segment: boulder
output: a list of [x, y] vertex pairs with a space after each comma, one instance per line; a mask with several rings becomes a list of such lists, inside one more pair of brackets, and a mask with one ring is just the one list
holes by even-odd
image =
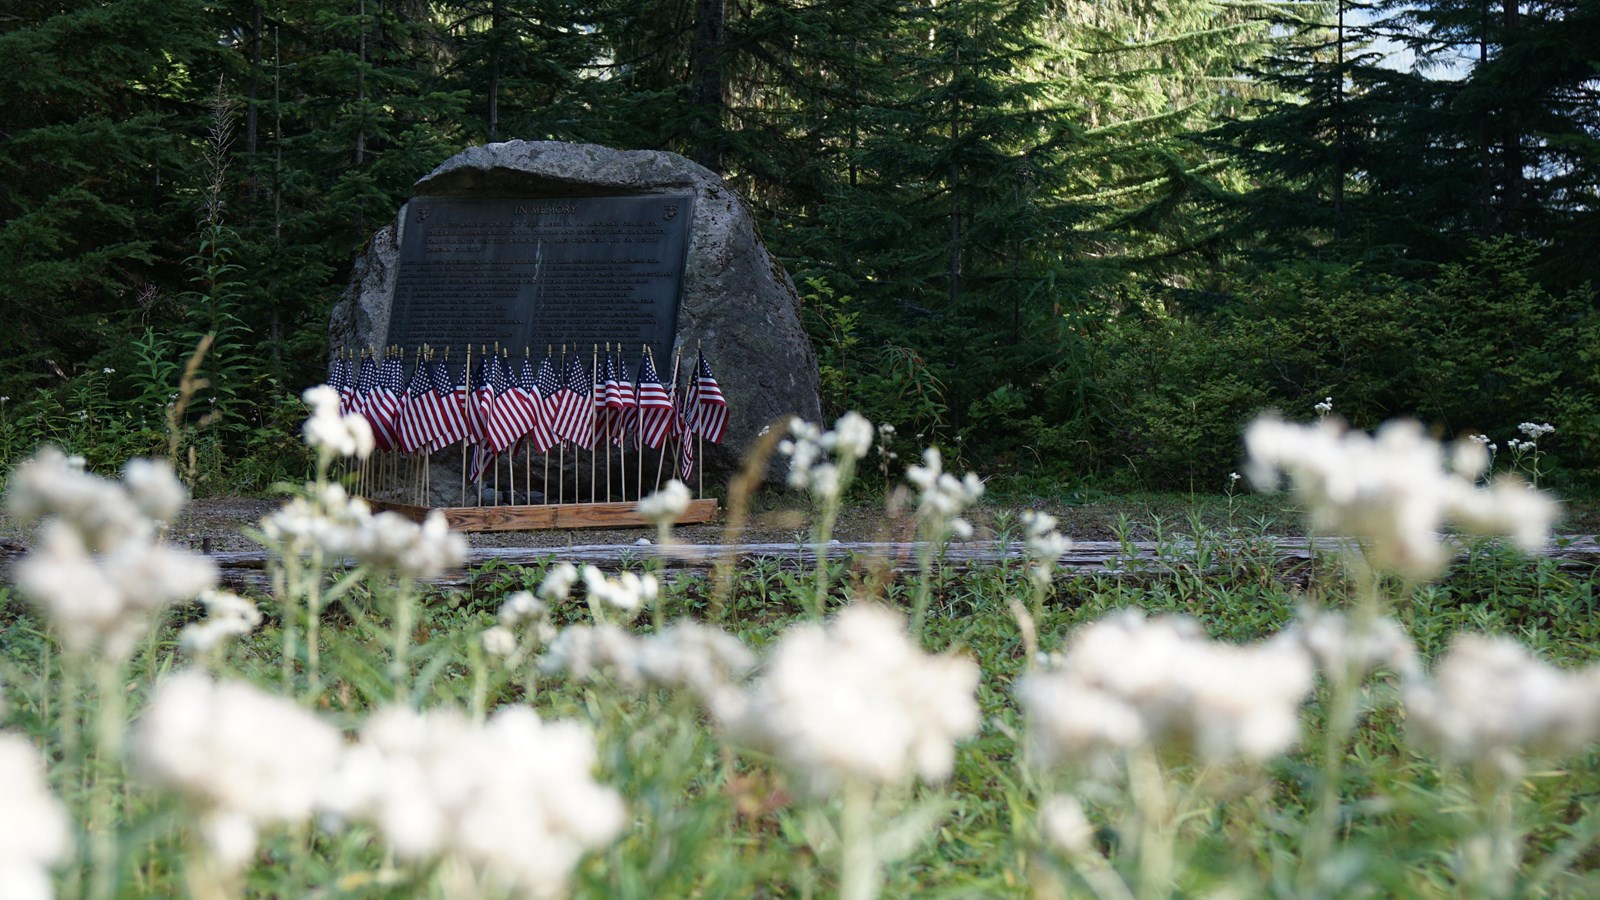
[[[721, 446], [705, 445], [705, 472], [712, 477], [723, 477], [735, 469], [765, 426], [791, 414], [815, 421], [820, 420], [819, 379], [815, 356], [800, 321], [799, 297], [791, 279], [763, 246], [748, 208], [713, 172], [676, 154], [659, 151], [621, 151], [597, 145], [542, 141], [511, 141], [470, 148], [449, 159], [415, 185], [416, 196], [481, 198], [496, 197], [542, 198], [693, 193], [695, 199], [675, 341], [686, 360], [692, 360], [697, 346], [702, 347], [727, 398], [730, 416]], [[333, 349], [381, 348], [387, 331], [398, 262], [397, 220], [375, 232], [366, 252], [356, 260], [349, 285], [331, 316], [330, 337]]]

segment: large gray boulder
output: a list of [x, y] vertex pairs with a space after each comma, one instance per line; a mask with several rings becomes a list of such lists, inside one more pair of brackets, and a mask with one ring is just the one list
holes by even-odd
[[[749, 210], [715, 173], [676, 154], [658, 151], [621, 151], [597, 145], [541, 141], [512, 141], [471, 148], [447, 160], [415, 185], [416, 196], [476, 198], [503, 197], [565, 197], [694, 193], [693, 216], [675, 342], [687, 360], [693, 360], [696, 346], [702, 346], [729, 403], [729, 421], [721, 447], [706, 446], [705, 472], [719, 476], [733, 470], [765, 426], [790, 413], [814, 421], [820, 419], [819, 378], [815, 356], [800, 322], [799, 296], [791, 279], [763, 246]], [[334, 349], [381, 348], [388, 328], [399, 255], [396, 222], [376, 231], [365, 254], [356, 261], [349, 286], [333, 312], [329, 337]]]

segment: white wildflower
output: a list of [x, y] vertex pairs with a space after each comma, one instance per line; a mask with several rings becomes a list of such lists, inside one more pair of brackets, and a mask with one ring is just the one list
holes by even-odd
[[111, 367], [105, 367], [101, 370], [103, 374], [114, 374], [116, 370]]
[[663, 489], [639, 501], [637, 508], [639, 515], [658, 526], [673, 524], [688, 509], [692, 498], [689, 488], [677, 479], [671, 479]]
[[569, 563], [563, 562], [552, 568], [538, 589], [538, 596], [549, 603], [558, 603], [567, 599], [572, 588], [580, 577], [579, 569]]
[[1535, 441], [1556, 431], [1555, 427], [1549, 423], [1538, 424], [1531, 422], [1523, 422], [1518, 426], [1518, 430], [1524, 434], [1530, 441]]
[[1314, 409], [1319, 417], [1325, 417], [1332, 413], [1333, 407], [1333, 402], [1331, 397], [1325, 397], [1323, 401], [1319, 402], [1314, 405]]
[[960, 479], [943, 471], [941, 455], [937, 448], [931, 447], [924, 450], [923, 464], [908, 467], [905, 477], [921, 491], [917, 515], [927, 533], [938, 539], [948, 527], [959, 535], [964, 533], [970, 536], [970, 526], [958, 517], [960, 513], [979, 499], [985, 489], [982, 480], [973, 473], [968, 473]]
[[1045, 513], [1030, 510], [1023, 513], [1022, 519], [1026, 532], [1025, 553], [1031, 564], [1030, 574], [1036, 585], [1042, 588], [1048, 586], [1052, 578], [1054, 568], [1061, 556], [1071, 549], [1072, 541], [1056, 532], [1057, 521], [1055, 517]]
[[124, 468], [123, 482], [132, 500], [143, 515], [158, 522], [172, 523], [188, 500], [188, 491], [175, 475], [167, 460], [131, 459]]
[[685, 619], [670, 625], [657, 634], [636, 636], [614, 625], [576, 626], [561, 630], [540, 662], [541, 671], [586, 680], [605, 674], [634, 689], [646, 684], [672, 689], [687, 687], [709, 703], [756, 665], [755, 655], [737, 638], [721, 630]]
[[1107, 616], [1075, 632], [1057, 668], [1028, 674], [1018, 683], [1018, 697], [1031, 720], [1039, 758], [1047, 764], [1065, 759], [1097, 764], [1113, 753], [1148, 743], [1188, 747], [1213, 763], [1237, 759], [1258, 763], [1288, 750], [1299, 737], [1298, 707], [1312, 687], [1312, 664], [1308, 655], [1295, 641], [1277, 640], [1246, 647], [1209, 641], [1193, 621], [1179, 616], [1148, 619], [1135, 609]]
[[231, 638], [248, 634], [261, 624], [263, 617], [255, 602], [226, 591], [211, 590], [201, 594], [199, 599], [207, 608], [207, 619], [184, 626], [178, 638], [183, 649], [191, 655], [201, 655], [211, 652]]
[[49, 516], [70, 525], [92, 550], [102, 550], [125, 541], [139, 539], [150, 540], [155, 528], [127, 489], [115, 482], [83, 472], [81, 458], [68, 457], [56, 448], [47, 446], [16, 467], [9, 480], [6, 501], [7, 511], [23, 523], [30, 523]]
[[517, 639], [515, 633], [506, 627], [497, 625], [482, 632], [481, 639], [484, 650], [492, 656], [503, 657], [510, 656], [517, 648]]
[[1534, 658], [1521, 644], [1505, 636], [1457, 635], [1436, 669], [1432, 682], [1416, 678], [1403, 691], [1408, 724], [1415, 740], [1452, 761], [1475, 763], [1513, 778], [1523, 771], [1522, 753], [1561, 755], [1579, 752], [1600, 735], [1600, 667], [1567, 672]]
[[1512, 482], [1500, 481], [1481, 491], [1466, 477], [1445, 467], [1443, 449], [1412, 422], [1389, 422], [1372, 437], [1328, 422], [1303, 427], [1264, 417], [1251, 425], [1245, 438], [1251, 461], [1250, 476], [1259, 489], [1275, 489], [1283, 472], [1310, 511], [1316, 529], [1366, 540], [1365, 553], [1376, 568], [1420, 579], [1435, 576], [1448, 560], [1435, 532], [1450, 522], [1479, 533], [1509, 535], [1525, 550], [1536, 550], [1545, 539], [1557, 508], [1548, 498]]
[[362, 564], [383, 572], [392, 572], [411, 579], [432, 577], [463, 564], [467, 554], [467, 542], [463, 536], [451, 531], [442, 512], [433, 509], [420, 525], [394, 512], [383, 512], [370, 517], [363, 527], [356, 531], [348, 552]]
[[0, 733], [0, 810], [5, 810], [0, 816], [0, 896], [22, 900], [47, 900], [53, 895], [49, 868], [66, 860], [73, 850], [72, 823], [65, 806], [48, 790], [42, 757], [34, 745], [21, 737]]
[[544, 602], [538, 599], [529, 591], [519, 591], [507, 596], [497, 613], [497, 618], [500, 625], [510, 629], [526, 623], [539, 621], [548, 617], [549, 609]]
[[854, 411], [848, 411], [836, 421], [833, 430], [822, 435], [820, 441], [824, 449], [835, 451], [841, 457], [847, 456], [853, 459], [864, 458], [872, 448], [875, 430], [869, 420]]
[[419, 713], [399, 706], [378, 711], [361, 730], [360, 742], [346, 753], [342, 766], [324, 796], [324, 812], [340, 820], [369, 823], [400, 857], [412, 860], [452, 858], [471, 867], [502, 890], [535, 897], [565, 897], [570, 874], [585, 852], [605, 846], [620, 834], [626, 822], [621, 796], [591, 778], [596, 762], [594, 739], [584, 726], [571, 722], [544, 722], [528, 707], [505, 707], [480, 727], [453, 709]]
[[255, 829], [265, 825], [295, 825], [309, 820], [320, 791], [338, 763], [343, 742], [337, 730], [290, 700], [264, 692], [242, 681], [216, 681], [192, 671], [163, 678], [133, 731], [131, 748], [135, 771], [152, 784], [177, 793], [205, 818], [205, 833], [219, 862], [237, 864], [249, 856]]
[[824, 432], [817, 425], [798, 419], [791, 419], [789, 428], [791, 437], [778, 444], [778, 452], [790, 458], [790, 469], [786, 479], [790, 487], [806, 490], [816, 497], [825, 501], [837, 499], [844, 489], [848, 474], [853, 471], [855, 463], [872, 449], [875, 430], [869, 421], [855, 412], [848, 412], [837, 420], [833, 430]]
[[372, 519], [370, 507], [362, 499], [350, 497], [343, 487], [334, 483], [311, 485], [307, 496], [293, 498], [261, 521], [261, 530], [269, 545], [285, 555], [301, 556], [316, 551], [332, 557], [353, 552], [355, 547], [367, 540], [362, 534]]
[[596, 567], [586, 565], [582, 571], [582, 578], [590, 596], [600, 603], [627, 612], [636, 611], [655, 601], [659, 594], [659, 583], [653, 574], [640, 575], [630, 572], [622, 572], [615, 578], [608, 578]]
[[1077, 798], [1069, 795], [1052, 795], [1045, 800], [1040, 809], [1040, 821], [1046, 839], [1059, 850], [1071, 856], [1083, 855], [1092, 852], [1095, 832]]
[[78, 653], [101, 652], [117, 658], [125, 657], [142, 637], [156, 613], [176, 603], [198, 596], [217, 582], [215, 563], [204, 557], [145, 540], [126, 540], [102, 554], [91, 554], [76, 530], [56, 520], [42, 526], [38, 547], [16, 566], [15, 581], [19, 588], [45, 610], [67, 650]]
[[816, 792], [826, 793], [847, 780], [893, 785], [914, 776], [933, 782], [947, 778], [952, 770], [955, 742], [974, 733], [980, 720], [974, 695], [980, 672], [968, 658], [926, 655], [907, 637], [901, 616], [877, 606], [857, 605], [844, 610], [827, 628], [811, 623], [792, 626], [781, 639], [762, 678], [747, 693], [722, 695], [715, 711], [735, 738], [768, 750]]
[[349, 457], [368, 458], [376, 446], [370, 423], [361, 415], [340, 415], [338, 391], [327, 385], [319, 385], [308, 389], [302, 394], [302, 398], [311, 408], [311, 415], [303, 425], [302, 432], [305, 443], [327, 457]]
[[1381, 618], [1360, 628], [1344, 613], [1307, 607], [1300, 610], [1297, 622], [1284, 632], [1284, 638], [1298, 640], [1313, 657], [1319, 669], [1331, 679], [1352, 678], [1358, 680], [1381, 666], [1409, 679], [1420, 673], [1420, 666], [1415, 647], [1401, 625], [1393, 619]]

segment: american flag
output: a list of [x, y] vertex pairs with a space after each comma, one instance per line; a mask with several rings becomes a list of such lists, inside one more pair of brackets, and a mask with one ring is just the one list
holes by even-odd
[[643, 444], [653, 449], [662, 447], [672, 427], [675, 416], [672, 397], [660, 381], [650, 356], [646, 355], [642, 360], [637, 392], [640, 438]]
[[609, 349], [602, 364], [597, 354], [595, 360], [595, 379], [592, 392], [594, 411], [593, 433], [597, 436], [609, 435], [609, 423], [610, 415], [609, 392], [615, 389], [615, 379]]
[[374, 359], [366, 356], [363, 352], [358, 371], [351, 388], [351, 400], [348, 413], [368, 417], [366, 408], [373, 390], [375, 389], [378, 377], [378, 362]]
[[554, 425], [559, 409], [559, 395], [563, 392], [563, 388], [548, 355], [541, 363], [535, 379], [535, 386], [540, 398], [543, 420], [547, 431], [551, 437], [552, 446], [562, 438], [556, 431]]
[[592, 378], [575, 353], [566, 365], [565, 380], [561, 390], [557, 392], [557, 402], [552, 431], [558, 436], [586, 449], [592, 448], [594, 421], [594, 406], [592, 398]]
[[487, 433], [489, 449], [496, 454], [505, 453], [534, 427], [534, 418], [531, 412], [529, 398], [518, 391], [509, 362], [498, 357], [492, 357], [490, 363], [490, 377], [495, 400], [489, 413]]
[[693, 429], [711, 443], [720, 443], [725, 430], [728, 410], [726, 401], [719, 385], [712, 373], [703, 352], [699, 354], [692, 386], [693, 407], [690, 413]]
[[428, 451], [437, 451], [466, 438], [467, 432], [462, 399], [465, 395], [464, 387], [461, 396], [456, 394], [457, 384], [450, 371], [448, 364], [442, 360], [433, 360], [428, 367], [433, 391], [427, 401], [427, 405], [430, 427]]
[[411, 378], [401, 398], [400, 409], [396, 419], [397, 447], [405, 453], [416, 453], [428, 445], [432, 431], [429, 420], [428, 399], [432, 394], [432, 388], [427, 369], [427, 363], [419, 359]]
[[373, 429], [376, 447], [380, 451], [392, 450], [398, 446], [398, 433], [397, 420], [400, 409], [400, 397], [405, 392], [404, 367], [401, 359], [392, 356], [384, 359], [378, 367], [376, 382], [366, 403], [366, 414]]
[[610, 418], [610, 439], [616, 446], [621, 447], [625, 445], [627, 433], [637, 417], [638, 404], [635, 392], [635, 388], [624, 357], [619, 353], [616, 361], [618, 408], [614, 409]]
[[329, 374], [327, 383], [338, 392], [340, 404], [339, 410], [341, 415], [348, 415], [351, 411], [355, 395], [356, 379], [351, 362], [347, 359], [336, 356], [330, 364]]
[[[539, 380], [529, 358], [525, 356], [520, 368], [515, 389], [518, 398], [527, 408], [532, 424], [526, 435], [533, 448], [540, 453], [546, 453], [556, 442], [549, 430], [542, 390], [539, 386]], [[542, 368], [548, 371], [548, 360]], [[552, 372], [549, 380], [554, 383], [554, 377]]]
[[692, 476], [695, 459], [695, 447], [691, 424], [683, 420], [683, 411], [687, 410], [692, 415], [695, 408], [690, 397], [693, 392], [692, 386], [687, 388], [675, 416], [676, 424], [675, 431], [680, 443], [679, 464], [679, 480], [688, 485]]
[[489, 416], [494, 402], [494, 392], [490, 381], [491, 373], [490, 364], [494, 357], [480, 360], [473, 372], [468, 392], [467, 415], [468, 439], [475, 444], [482, 446], [487, 442]]

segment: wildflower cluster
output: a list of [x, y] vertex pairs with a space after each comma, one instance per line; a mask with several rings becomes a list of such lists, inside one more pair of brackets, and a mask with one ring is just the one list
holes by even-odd
[[673, 523], [688, 509], [692, 498], [689, 488], [679, 480], [673, 478], [660, 490], [639, 501], [637, 511], [641, 516], [659, 527]]
[[183, 672], [161, 680], [133, 733], [131, 743], [135, 768], [148, 782], [177, 793], [200, 815], [201, 831], [214, 857], [225, 870], [243, 866], [255, 852], [259, 827], [270, 825], [294, 826], [310, 820], [322, 790], [338, 762], [342, 741], [338, 731], [289, 699], [271, 695], [240, 681], [216, 681], [196, 672]]
[[1284, 473], [1308, 508], [1317, 529], [1370, 541], [1363, 549], [1374, 567], [1421, 580], [1437, 574], [1448, 560], [1435, 532], [1449, 522], [1474, 533], [1508, 535], [1521, 547], [1531, 551], [1541, 545], [1556, 512], [1550, 499], [1511, 480], [1498, 480], [1483, 490], [1473, 484], [1488, 462], [1481, 446], [1467, 441], [1457, 446], [1449, 469], [1441, 445], [1425, 437], [1420, 426], [1412, 422], [1391, 422], [1371, 436], [1325, 421], [1308, 427], [1265, 417], [1252, 424], [1245, 435], [1252, 481], [1261, 489], [1274, 489]]
[[778, 445], [779, 452], [791, 459], [787, 482], [790, 487], [806, 490], [825, 502], [837, 499], [854, 468], [855, 462], [866, 456], [873, 446], [875, 430], [869, 421], [855, 412], [848, 412], [836, 421], [833, 429], [825, 432], [815, 424], [796, 419], [790, 421], [790, 437]]
[[180, 634], [180, 644], [186, 652], [195, 655], [203, 655], [221, 647], [228, 639], [250, 633], [262, 622], [262, 614], [255, 602], [226, 591], [210, 590], [200, 595], [200, 601], [207, 609], [207, 617], [202, 621], [185, 625]]
[[633, 689], [647, 684], [665, 688], [687, 688], [703, 699], [712, 700], [756, 666], [756, 655], [739, 640], [719, 629], [686, 620], [674, 623], [659, 632], [641, 637], [611, 624], [570, 627], [561, 631], [540, 661], [540, 669], [547, 674], [565, 674], [575, 679], [590, 680], [604, 673]]
[[5, 811], [0, 817], [0, 896], [22, 900], [47, 900], [53, 895], [48, 868], [65, 860], [73, 848], [71, 823], [65, 806], [48, 791], [42, 757], [32, 744], [21, 737], [0, 733], [0, 808]]
[[1038, 589], [1047, 588], [1052, 579], [1055, 566], [1060, 557], [1071, 549], [1072, 541], [1056, 531], [1057, 523], [1056, 517], [1029, 509], [1022, 516], [1026, 536], [1024, 550], [1030, 564], [1030, 576]]
[[45, 448], [15, 471], [7, 497], [8, 512], [25, 522], [43, 520], [35, 550], [16, 567], [15, 583], [45, 611], [69, 651], [82, 654], [101, 653], [116, 660], [128, 656], [158, 611], [212, 588], [217, 578], [215, 565], [207, 558], [171, 547], [160, 540], [156, 523], [174, 518], [184, 503], [185, 491], [165, 463], [141, 461], [129, 464], [125, 480], [120, 484], [87, 473], [55, 448]]
[[1432, 682], [1417, 678], [1403, 690], [1408, 722], [1418, 743], [1451, 760], [1469, 762], [1513, 779], [1523, 772], [1523, 753], [1560, 755], [1579, 751], [1600, 737], [1600, 665], [1575, 672], [1565, 672], [1534, 658], [1521, 644], [1509, 638], [1479, 635], [1458, 635], [1436, 668]]
[[899, 783], [914, 775], [933, 782], [947, 778], [953, 765], [953, 743], [977, 731], [978, 709], [974, 695], [979, 675], [977, 665], [962, 657], [926, 655], [908, 639], [900, 615], [879, 607], [859, 605], [846, 608], [827, 626], [809, 623], [791, 627], [783, 636], [759, 681], [745, 692], [725, 692], [713, 708], [735, 738], [770, 751], [814, 791], [824, 793], [849, 780], [881, 785]]
[[334, 457], [347, 457], [368, 458], [375, 448], [375, 439], [369, 422], [362, 415], [341, 415], [338, 391], [326, 384], [307, 389], [301, 397], [311, 409], [311, 415], [303, 425], [302, 434], [306, 445], [318, 451], [321, 465], [325, 467]]
[[933, 539], [938, 539], [948, 532], [963, 540], [972, 537], [972, 527], [958, 515], [981, 497], [984, 487], [982, 480], [970, 472], [959, 479], [943, 470], [941, 455], [937, 448], [930, 447], [923, 452], [923, 465], [914, 465], [907, 468], [906, 477], [920, 491], [917, 516], [925, 535]]
[[1078, 758], [1099, 764], [1115, 753], [1150, 744], [1183, 746], [1216, 763], [1237, 759], [1258, 763], [1289, 749], [1299, 737], [1298, 707], [1312, 687], [1312, 660], [1296, 641], [1278, 639], [1249, 647], [1209, 641], [1194, 621], [1180, 616], [1149, 619], [1135, 609], [1110, 615], [1076, 632], [1062, 655], [1049, 668], [1023, 676], [1018, 687], [1018, 699], [1033, 721], [1036, 749], [1042, 763]]
[[550, 611], [547, 605], [528, 591], [519, 591], [508, 596], [497, 612], [497, 624], [483, 632], [481, 638], [485, 651], [494, 656], [510, 657], [518, 650], [517, 630], [528, 630], [536, 643], [547, 643], [557, 636], [556, 629], [550, 621]]
[[463, 563], [467, 549], [465, 538], [450, 531], [442, 512], [432, 511], [420, 525], [394, 512], [373, 513], [365, 501], [352, 497], [337, 483], [322, 482], [308, 485], [306, 496], [294, 498], [262, 521], [261, 531], [268, 543], [288, 556], [299, 557], [315, 551], [332, 557], [347, 556], [374, 570], [413, 579], [431, 577]]
[[585, 727], [571, 722], [544, 722], [528, 707], [506, 707], [479, 726], [454, 709], [423, 712], [392, 706], [377, 713], [362, 727], [359, 742], [345, 751], [319, 805], [323, 813], [340, 821], [365, 823], [376, 830], [400, 858], [417, 861], [452, 860], [466, 865], [502, 890], [538, 897], [563, 896], [572, 870], [584, 852], [611, 842], [626, 825], [622, 797], [592, 779], [596, 758], [593, 737]]

